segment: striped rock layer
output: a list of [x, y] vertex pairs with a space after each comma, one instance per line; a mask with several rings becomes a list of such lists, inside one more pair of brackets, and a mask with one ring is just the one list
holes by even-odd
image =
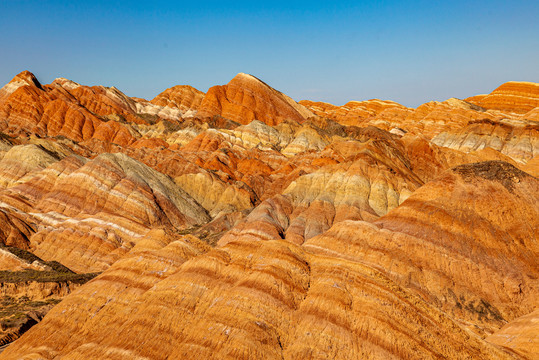
[[0, 90], [0, 265], [2, 272], [46, 273], [52, 263], [77, 273], [101, 273], [66, 296], [44, 318], [0, 354], [0, 359], [165, 359], [198, 357], [205, 359], [417, 359], [534, 359], [539, 351], [538, 303], [539, 151], [537, 84], [509, 82], [488, 95], [426, 103], [414, 109], [386, 100], [353, 101], [341, 106], [309, 101], [297, 102], [251, 75], [239, 74], [226, 85], [212, 87], [206, 94], [186, 85], [171, 87], [150, 101], [129, 97], [114, 87], [88, 87], [63, 78], [43, 86], [30, 72], [22, 72]]

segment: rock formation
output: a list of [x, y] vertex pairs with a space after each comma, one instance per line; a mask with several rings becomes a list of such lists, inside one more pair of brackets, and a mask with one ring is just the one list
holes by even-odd
[[201, 103], [204, 97], [204, 93], [188, 85], [178, 85], [164, 91], [155, 97], [151, 102], [152, 104], [165, 107], [176, 108], [185, 113], [191, 110], [197, 110]]
[[471, 121], [464, 127], [440, 133], [432, 139], [432, 143], [445, 147], [447, 147], [465, 152], [476, 151], [486, 148], [490, 148], [498, 151], [521, 163], [525, 163], [539, 154], [539, 122], [524, 121], [518, 120], [502, 120], [498, 121], [486, 120], [480, 120], [476, 121]]
[[89, 272], [103, 270], [128, 251], [151, 227], [164, 226], [181, 229], [204, 223], [209, 220], [207, 213], [200, 205], [166, 176], [120, 153], [121, 154], [103, 154], [92, 160], [88, 161], [83, 158], [71, 156], [54, 164], [31, 177], [25, 182], [7, 189], [0, 196], [5, 206], [27, 212], [26, 223], [38, 223], [36, 231], [29, 238], [29, 247], [36, 255], [48, 260], [57, 260], [75, 271]]
[[230, 81], [227, 85], [221, 86], [216, 86], [209, 89], [200, 106], [198, 111], [200, 116], [209, 116], [218, 115], [246, 125], [253, 120], [259, 120], [269, 125], [275, 125], [287, 119], [293, 120], [301, 122], [313, 115], [310, 111], [284, 94], [272, 88], [260, 80], [251, 75], [240, 73]]
[[351, 101], [342, 106], [310, 101], [296, 102], [253, 76], [240, 73], [226, 85], [211, 87], [206, 94], [186, 85], [170, 87], [150, 101], [128, 97], [115, 87], [87, 86], [62, 78], [44, 86], [30, 72], [22, 72], [0, 90], [0, 300], [7, 310], [0, 314], [0, 344], [12, 342], [0, 355], [0, 359], [163, 359], [200, 357], [206, 359], [334, 359], [536, 359], [538, 351], [539, 248], [536, 241], [539, 227], [539, 114], [537, 84], [509, 82], [487, 95], [427, 103], [414, 109], [386, 100]]
[[528, 82], [520, 82], [512, 81], [503, 84], [489, 94], [476, 96], [466, 99], [468, 101], [476, 104], [487, 109], [498, 110], [511, 113], [523, 114], [536, 108], [539, 107], [539, 84]]

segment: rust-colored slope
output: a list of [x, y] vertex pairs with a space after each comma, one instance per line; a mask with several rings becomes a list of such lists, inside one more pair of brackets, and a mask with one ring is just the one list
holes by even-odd
[[431, 138], [442, 131], [456, 127], [460, 127], [471, 120], [488, 119], [497, 119], [504, 116], [498, 113], [490, 113], [478, 106], [462, 100], [452, 98], [442, 102], [434, 101], [423, 104], [415, 109], [407, 108], [395, 102], [378, 100], [359, 101], [353, 101], [339, 107], [329, 104], [304, 101], [300, 102], [318, 115], [329, 118], [345, 125], [366, 126], [371, 125], [398, 134], [409, 133]]
[[178, 85], [165, 90], [154, 98], [150, 103], [160, 106], [177, 108], [185, 112], [189, 110], [197, 110], [201, 103], [204, 97], [204, 93], [188, 85]]
[[[212, 88], [206, 95], [184, 85], [168, 89], [151, 101], [129, 98], [115, 88], [83, 86], [62, 78], [43, 86], [29, 73], [22, 73], [0, 91], [0, 132], [0, 161], [0, 242], [31, 251], [46, 261], [57, 260], [78, 272], [103, 271], [102, 275], [65, 299], [36, 327], [5, 351], [0, 358], [114, 358], [323, 358], [442, 358], [499, 359], [533, 355], [526, 342], [535, 335], [533, 311], [539, 306], [537, 248], [539, 181], [516, 167], [535, 174], [537, 137], [534, 120], [537, 108], [507, 111], [474, 105], [483, 98], [427, 103], [413, 110], [389, 101], [351, 102], [342, 107], [310, 102], [299, 104], [250, 75], [239, 74], [228, 85]], [[0, 252], [0, 267], [29, 270], [35, 266]], [[478, 160], [505, 160], [462, 166]], [[191, 235], [217, 246], [213, 249]], [[513, 344], [506, 335], [517, 335]]]
[[[125, 109], [115, 100], [105, 100], [111, 95], [106, 88], [95, 89], [79, 86], [73, 89], [67, 88], [74, 93], [72, 94], [58, 83], [42, 86], [28, 71], [18, 75], [1, 90], [4, 95], [0, 97], [0, 130], [11, 136], [26, 136], [30, 134], [41, 136], [63, 136], [76, 141], [92, 138], [102, 139], [124, 145], [134, 142], [136, 134], [126, 125], [115, 121], [108, 121], [100, 117], [113, 114], [128, 115]], [[27, 81], [21, 81], [21, 77]], [[133, 114], [129, 117], [134, 119]]]
[[344, 222], [336, 225], [326, 233], [308, 241], [305, 247], [322, 253], [339, 254], [344, 258], [360, 261], [386, 272], [398, 283], [416, 291], [429, 301], [479, 331], [491, 332], [514, 318], [530, 312], [539, 305], [536, 301], [539, 297], [537, 229], [539, 225], [539, 180], [506, 163], [493, 161], [460, 166], [420, 188], [400, 206], [372, 224], [361, 222]]
[[301, 122], [313, 115], [310, 111], [287, 96], [264, 83], [260, 80], [251, 75], [240, 73], [230, 81], [227, 85], [221, 86], [216, 86], [209, 89], [200, 106], [198, 112], [199, 116], [210, 116], [219, 115], [223, 117], [243, 124], [247, 124], [253, 120], [259, 120], [269, 125], [275, 125], [285, 120], [289, 119]]
[[351, 101], [342, 106], [336, 106], [328, 103], [320, 102], [314, 102], [306, 100], [299, 101], [299, 104], [303, 105], [314, 113], [319, 116], [328, 118], [334, 120], [343, 125], [358, 125], [362, 123], [367, 119], [375, 117], [384, 111], [390, 109], [394, 112], [399, 112], [403, 114], [411, 111], [411, 109], [392, 101], [373, 99], [372, 100], [362, 101]]
[[512, 321], [504, 326], [498, 331], [486, 338], [486, 340], [492, 343], [506, 347], [525, 357], [532, 359], [538, 358], [539, 350], [539, 309], [537, 309], [531, 313]]
[[102, 271], [124, 254], [152, 227], [163, 226], [182, 229], [207, 222], [209, 217], [204, 209], [168, 177], [122, 154], [104, 154], [90, 161], [79, 157], [71, 156], [41, 171], [25, 182], [4, 191], [0, 196], [5, 206], [23, 212], [26, 223], [38, 223], [37, 232], [30, 236], [29, 247], [32, 252], [46, 260], [57, 260], [73, 270], [83, 272]]
[[[179, 266], [169, 260], [160, 262], [160, 271], [155, 271], [155, 255], [164, 256], [166, 248], [154, 252], [138, 253], [128, 256], [52, 310], [43, 321], [10, 347], [0, 356], [4, 359], [21, 359], [38, 357], [79, 359], [96, 358], [122, 359], [135, 358], [167, 359], [196, 357], [207, 359], [286, 359], [333, 358], [338, 359], [437, 358], [460, 359], [464, 357], [488, 359], [502, 359], [511, 357], [461, 328], [448, 317], [372, 268], [336, 257], [312, 254], [298, 246], [282, 241], [253, 242], [239, 241], [196, 257]], [[106, 283], [111, 290], [106, 293], [102, 291]]]
[[29, 238], [35, 231], [35, 227], [25, 221], [25, 216], [8, 208], [7, 210], [3, 205], [0, 209], [0, 242], [4, 245], [18, 247], [24, 249], [29, 247]]
[[511, 113], [523, 114], [536, 108], [539, 107], [539, 83], [510, 81], [501, 85], [489, 94], [487, 95], [481, 95], [469, 98], [467, 100], [488, 109], [498, 110]]
[[33, 134], [43, 137], [63, 136], [78, 142], [91, 139], [97, 139], [125, 146], [134, 142], [140, 135], [135, 128], [139, 126], [147, 125], [160, 118], [176, 121], [181, 118], [182, 112], [177, 109], [152, 104], [143, 100], [139, 101], [127, 96], [117, 89], [100, 86], [88, 87], [63, 78], [56, 79], [52, 84], [42, 86], [32, 74], [26, 71], [17, 76], [9, 83], [0, 90], [0, 130], [9, 135], [18, 136], [26, 136]]
[[[174, 273], [183, 262], [208, 250], [208, 246], [193, 237], [183, 237], [176, 234], [156, 229], [147, 234], [133, 249], [129, 255], [116, 262], [109, 270], [80, 289], [65, 300], [70, 309], [67, 313], [57, 307], [51, 311], [43, 324], [45, 328], [53, 324], [60, 325], [57, 332], [45, 334], [56, 349], [47, 349], [40, 346], [34, 349], [35, 354], [30, 357], [44, 357], [48, 358], [56, 356], [60, 347], [66, 350], [72, 349], [85, 343], [85, 339], [97, 337], [102, 340], [108, 336], [103, 329], [121, 326], [123, 322], [116, 318], [129, 304], [134, 305], [140, 302], [140, 297], [149, 289], [158, 282]], [[61, 345], [63, 336], [71, 337], [71, 342]], [[122, 353], [111, 348], [109, 358]], [[83, 321], [78, 324], [71, 323], [70, 319], [77, 318]], [[43, 339], [39, 340], [30, 333], [29, 338], [44, 344]], [[9, 357], [9, 350], [0, 355]], [[59, 319], [66, 314], [70, 314], [63, 321]], [[103, 288], [108, 289], [107, 293], [100, 293]], [[124, 356], [132, 358], [127, 351]], [[92, 333], [93, 330], [102, 329]]]
[[[334, 223], [346, 220], [373, 220], [399, 205], [416, 189], [424, 183], [412, 170], [412, 166], [405, 153], [405, 147], [396, 136], [375, 128], [366, 128], [356, 134], [359, 140], [335, 141], [323, 151], [313, 158], [307, 158], [315, 168], [298, 174], [275, 196], [267, 200], [257, 207], [242, 221], [220, 240], [221, 245], [239, 238], [263, 240], [281, 238], [299, 244], [329, 229]], [[290, 167], [285, 167], [290, 174]]]

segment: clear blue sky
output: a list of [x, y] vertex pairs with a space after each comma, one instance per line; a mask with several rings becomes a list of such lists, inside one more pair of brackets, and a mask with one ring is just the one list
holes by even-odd
[[0, 84], [4, 84], [22, 70], [30, 70], [45, 84], [57, 77], [65, 77], [83, 84], [115, 86], [130, 96], [152, 98], [167, 87], [187, 83], [205, 92], [210, 86], [226, 83], [239, 72], [250, 73], [297, 100], [307, 99], [328, 101], [339, 105], [348, 101], [375, 98], [390, 99], [413, 107], [430, 100], [443, 100], [453, 96], [461, 98], [490, 91], [507, 80], [539, 81], [539, 1], [361, 1], [332, 3], [328, 1], [234, 1], [57, 1], [0, 0]]

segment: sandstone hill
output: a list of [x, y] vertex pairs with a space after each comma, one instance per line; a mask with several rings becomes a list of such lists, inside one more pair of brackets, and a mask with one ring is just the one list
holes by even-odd
[[0, 90], [0, 304], [0, 345], [12, 343], [0, 353], [0, 359], [246, 359], [539, 359], [539, 254], [539, 122], [538, 83], [506, 82], [488, 95], [426, 103], [414, 109], [386, 100], [351, 101], [342, 106], [304, 100], [299, 103], [253, 76], [240, 73], [227, 84], [210, 88], [206, 94], [188, 85], [172, 86], [151, 100], [130, 97], [114, 87], [86, 86], [60, 77], [46, 86], [25, 70]]

